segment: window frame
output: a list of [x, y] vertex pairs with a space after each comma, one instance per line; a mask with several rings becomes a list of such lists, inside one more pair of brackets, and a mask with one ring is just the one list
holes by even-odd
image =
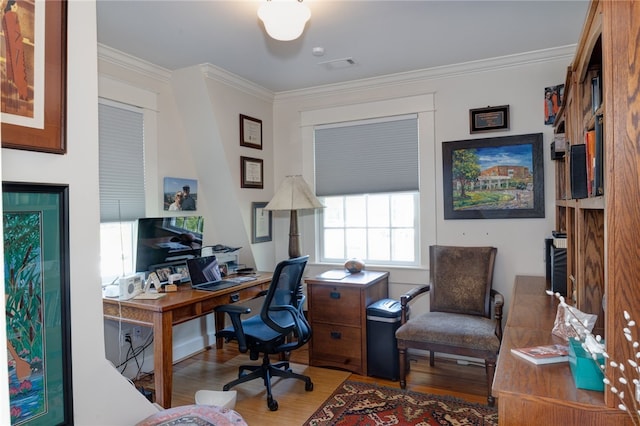
[[[393, 226], [390, 222], [388, 227], [374, 226], [365, 226], [363, 227], [349, 226], [345, 223], [343, 227], [324, 227], [324, 210], [321, 210], [318, 216], [318, 228], [317, 232], [318, 238], [318, 260], [322, 263], [339, 263], [348, 258], [357, 257], [362, 260], [367, 264], [386, 266], [420, 266], [420, 233], [419, 212], [420, 194], [418, 190], [414, 192], [397, 192], [365, 194], [354, 194], [338, 196], [331, 196], [331, 198], [341, 198], [345, 200], [350, 197], [365, 197], [366, 200], [371, 196], [386, 196], [390, 199], [393, 195], [406, 194], [411, 194], [413, 197], [413, 206], [414, 210], [413, 215], [414, 221], [412, 227], [405, 227]], [[389, 235], [389, 260], [372, 259], [367, 256], [353, 256], [348, 252], [348, 248], [345, 237], [343, 250], [344, 258], [337, 258], [325, 257], [325, 229], [357, 229], [363, 228], [367, 231], [374, 229], [389, 230], [390, 232], [394, 229], [411, 229], [414, 233], [413, 245], [414, 261], [392, 260], [393, 246], [393, 236]], [[330, 197], [320, 197], [321, 202]], [[368, 202], [367, 205], [367, 210], [365, 214], [368, 216]], [[390, 213], [391, 215], [391, 204], [389, 204]], [[368, 252], [368, 243], [366, 251]], [[368, 242], [368, 235], [366, 238]]]
[[[420, 268], [428, 267], [428, 251], [421, 248], [437, 243], [436, 226], [438, 212], [442, 213], [441, 203], [437, 202], [436, 182], [438, 177], [436, 162], [438, 148], [435, 139], [435, 97], [432, 92], [418, 95], [402, 97], [381, 101], [375, 101], [346, 105], [337, 105], [330, 107], [300, 111], [300, 133], [302, 141], [302, 162], [296, 161], [302, 171], [296, 169], [297, 174], [302, 174], [311, 187], [315, 187], [314, 159], [314, 126], [337, 122], [364, 120], [373, 118], [418, 113], [419, 161], [419, 219], [420, 227], [418, 240]], [[320, 212], [309, 214], [302, 214], [299, 218], [299, 225], [305, 237], [302, 242], [304, 251], [311, 254], [310, 262], [320, 264], [319, 225]], [[284, 175], [289, 171], [283, 171]]]

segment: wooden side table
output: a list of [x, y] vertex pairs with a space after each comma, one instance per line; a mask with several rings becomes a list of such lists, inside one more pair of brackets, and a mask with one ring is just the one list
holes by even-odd
[[367, 352], [366, 309], [371, 303], [388, 297], [388, 272], [366, 271], [350, 274], [344, 270], [331, 270], [313, 278], [306, 278], [308, 301], [308, 314], [313, 334], [309, 346], [309, 361], [311, 366], [323, 366], [340, 368], [362, 375], [367, 375]]

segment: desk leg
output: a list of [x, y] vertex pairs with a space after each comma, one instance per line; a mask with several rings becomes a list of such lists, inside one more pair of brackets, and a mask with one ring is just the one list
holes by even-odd
[[220, 331], [224, 328], [225, 318], [225, 313], [223, 312], [215, 312], [214, 315], [215, 328], [216, 336], [215, 340], [216, 344], [216, 349], [222, 349], [223, 345], [223, 338], [217, 337], [219, 331]]
[[172, 363], [173, 359], [172, 350], [172, 314], [169, 310], [168, 312], [154, 314], [154, 377], [156, 397], [156, 403], [165, 408], [171, 408], [172, 386]]

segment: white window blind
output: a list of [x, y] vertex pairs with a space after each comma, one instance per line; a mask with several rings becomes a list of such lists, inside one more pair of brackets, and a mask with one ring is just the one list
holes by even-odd
[[418, 127], [417, 114], [407, 115], [333, 125], [315, 126], [315, 160], [316, 194], [320, 196], [327, 196], [408, 191], [415, 191], [419, 189]]
[[131, 221], [145, 216], [144, 169], [144, 150], [143, 113], [141, 109], [123, 104], [101, 100], [99, 104], [99, 169], [101, 222], [126, 221]]

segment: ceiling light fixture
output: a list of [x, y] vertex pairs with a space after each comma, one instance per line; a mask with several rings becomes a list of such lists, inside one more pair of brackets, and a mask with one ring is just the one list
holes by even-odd
[[301, 36], [305, 26], [311, 15], [309, 8], [303, 4], [302, 0], [267, 0], [258, 10], [258, 17], [263, 21], [266, 31], [272, 38], [282, 41], [289, 41], [294, 40]]

